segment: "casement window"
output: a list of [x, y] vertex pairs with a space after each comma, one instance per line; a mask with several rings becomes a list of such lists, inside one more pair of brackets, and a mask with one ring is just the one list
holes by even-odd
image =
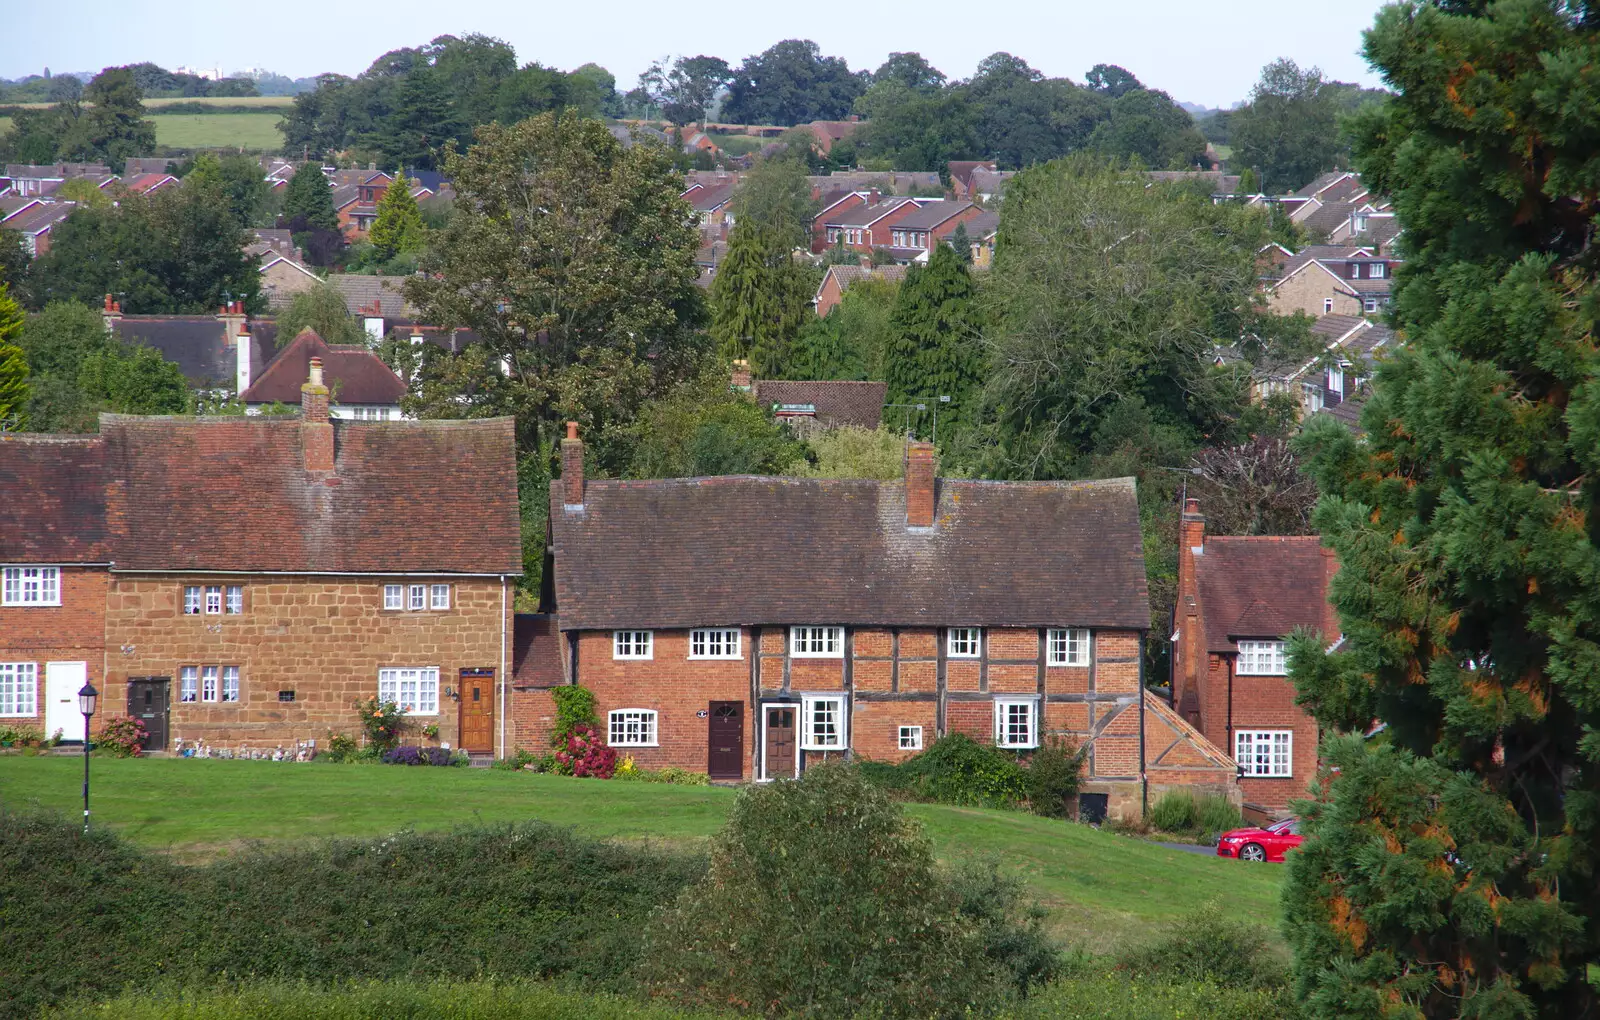
[[204, 596], [205, 614], [210, 615], [221, 615], [223, 611], [223, 586], [206, 586], [204, 590]]
[[32, 662], [0, 662], [0, 717], [29, 717], [37, 715], [37, 664]]
[[1235, 760], [1247, 776], [1286, 778], [1292, 777], [1292, 751], [1293, 731], [1235, 731]]
[[218, 702], [219, 682], [219, 667], [213, 666], [206, 666], [201, 668], [201, 702]]
[[689, 659], [740, 659], [740, 629], [722, 629], [691, 629]]
[[3, 584], [0, 588], [3, 593], [0, 603], [6, 606], [57, 606], [61, 605], [60, 592], [60, 572], [58, 567], [36, 567], [12, 566], [3, 568]]
[[408, 602], [408, 609], [415, 611], [420, 611], [426, 609], [427, 599], [427, 586], [421, 584], [409, 585]]
[[658, 746], [656, 710], [632, 709], [621, 709], [608, 712], [608, 745], [613, 746]]
[[978, 658], [981, 653], [981, 628], [973, 627], [952, 627], [947, 632], [947, 655], [951, 658]]
[[613, 633], [613, 659], [618, 660], [649, 660], [653, 658], [653, 631], [620, 630]]
[[805, 695], [802, 699], [802, 750], [844, 750], [847, 746], [847, 738], [844, 699], [842, 695]]
[[239, 679], [240, 671], [238, 666], [224, 666], [222, 672], [221, 702], [238, 702], [240, 692]]
[[1286, 663], [1285, 643], [1281, 641], [1240, 641], [1236, 674], [1241, 676], [1252, 675], [1286, 675], [1287, 670]]
[[1383, 263], [1372, 263], [1370, 269], [1370, 278], [1377, 279], [1385, 278], [1386, 272], [1386, 265]]
[[1363, 298], [1363, 308], [1365, 312], [1372, 313], [1378, 311], [1379, 307], [1379, 303], [1378, 298], [1371, 296]]
[[1047, 631], [1047, 666], [1088, 666], [1090, 661], [1090, 631], [1086, 628], [1058, 628]]
[[180, 668], [180, 692], [179, 701], [184, 704], [198, 701], [198, 688], [199, 672], [198, 667], [186, 666]]
[[1038, 746], [1038, 699], [1013, 699], [996, 699], [994, 713], [995, 742], [998, 746], [1008, 748], [1032, 748]]
[[432, 716], [438, 714], [439, 669], [435, 667], [384, 668], [379, 671], [378, 698], [380, 702], [391, 702], [408, 714]]
[[225, 588], [225, 614], [230, 615], [241, 615], [243, 603], [242, 586], [232, 585]]
[[385, 584], [384, 589], [384, 610], [404, 610], [404, 586], [399, 584]]
[[905, 725], [898, 728], [898, 745], [900, 750], [921, 750], [923, 745], [923, 727]]
[[430, 609], [435, 610], [448, 610], [450, 606], [450, 584], [436, 584], [431, 586], [430, 599]]
[[791, 628], [791, 656], [798, 658], [816, 657], [821, 658], [843, 658], [843, 628], [826, 626], [796, 626]]
[[202, 588], [198, 586], [184, 586], [184, 615], [199, 615], [202, 611]]
[[1331, 314], [1333, 310], [1334, 302], [1333, 298], [1325, 298], [1323, 304], [1323, 314]]

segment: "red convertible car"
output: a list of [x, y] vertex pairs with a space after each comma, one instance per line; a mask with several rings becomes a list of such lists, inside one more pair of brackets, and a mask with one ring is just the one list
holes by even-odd
[[1258, 862], [1283, 862], [1286, 852], [1300, 845], [1304, 839], [1299, 833], [1298, 819], [1290, 817], [1261, 828], [1250, 827], [1233, 830], [1223, 834], [1218, 843], [1217, 852], [1219, 856], [1236, 858], [1243, 861]]

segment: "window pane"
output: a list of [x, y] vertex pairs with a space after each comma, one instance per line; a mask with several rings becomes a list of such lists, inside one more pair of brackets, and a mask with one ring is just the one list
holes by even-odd
[[221, 614], [223, 609], [223, 596], [221, 586], [205, 586], [205, 613], [209, 615]]
[[184, 590], [184, 614], [189, 615], [199, 615], [202, 610], [202, 594], [200, 586], [186, 586]]
[[233, 615], [242, 614], [242, 586], [228, 586], [226, 590], [226, 613]]
[[431, 596], [431, 608], [435, 610], [445, 610], [449, 608], [450, 600], [450, 586], [446, 584], [432, 585]]
[[411, 585], [409, 593], [409, 609], [414, 610], [424, 610], [426, 603], [426, 586], [422, 585]]
[[180, 671], [180, 702], [196, 702], [198, 695], [198, 669], [194, 667], [183, 667]]
[[389, 610], [403, 610], [403, 585], [393, 584], [384, 586], [384, 609]]
[[221, 700], [225, 702], [237, 702], [239, 698], [239, 668], [232, 666], [222, 668], [222, 687]]
[[0, 663], [0, 716], [34, 716], [37, 712], [36, 681], [36, 663]]
[[207, 666], [202, 668], [201, 685], [201, 697], [203, 701], [214, 702], [218, 700], [218, 667], [212, 666]]

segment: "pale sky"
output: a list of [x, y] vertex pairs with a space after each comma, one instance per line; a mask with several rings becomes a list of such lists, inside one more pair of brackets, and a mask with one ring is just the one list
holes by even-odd
[[512, 43], [521, 61], [568, 69], [593, 61], [611, 70], [625, 90], [652, 59], [671, 54], [720, 56], [734, 64], [784, 38], [810, 38], [827, 54], [845, 57], [852, 69], [875, 69], [891, 51], [918, 51], [953, 79], [968, 77], [981, 58], [1001, 49], [1048, 74], [1080, 81], [1094, 63], [1121, 64], [1150, 86], [1165, 89], [1177, 100], [1224, 107], [1244, 98], [1264, 64], [1282, 55], [1323, 69], [1326, 77], [1379, 85], [1360, 55], [1361, 35], [1383, 3], [1378, 0], [1326, 3], [1219, 0], [1012, 0], [992, 6], [967, 0], [923, 0], [909, 4], [679, 3], [609, 0], [596, 3], [511, 3], [504, 0], [394, 0], [358, 6], [290, 0], [265, 4], [228, 0], [180, 0], [134, 7], [120, 0], [77, 0], [68, 12], [42, 3], [17, 3], [0, 33], [0, 77], [17, 78], [49, 67], [54, 71], [98, 71], [101, 67], [151, 61], [163, 66], [221, 67], [227, 74], [255, 66], [297, 78], [328, 71], [355, 75], [388, 50], [421, 44], [440, 34], [482, 33]]

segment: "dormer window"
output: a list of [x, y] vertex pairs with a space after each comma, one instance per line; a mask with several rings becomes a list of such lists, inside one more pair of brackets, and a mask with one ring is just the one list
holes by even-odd
[[1377, 263], [1372, 263], [1370, 267], [1370, 278], [1377, 279], [1385, 278], [1386, 272], [1386, 264], [1379, 262]]

